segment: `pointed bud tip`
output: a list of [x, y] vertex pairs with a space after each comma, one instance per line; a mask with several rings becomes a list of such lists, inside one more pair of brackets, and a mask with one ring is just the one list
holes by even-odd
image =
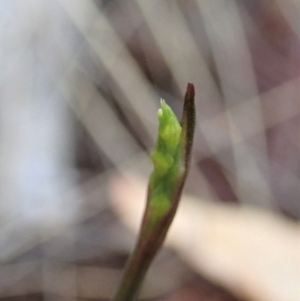
[[186, 96], [187, 99], [193, 99], [195, 96], [195, 91], [194, 84], [189, 82], [187, 85]]

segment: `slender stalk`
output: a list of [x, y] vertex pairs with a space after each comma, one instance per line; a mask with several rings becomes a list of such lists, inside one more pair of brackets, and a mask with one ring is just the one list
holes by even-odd
[[184, 104], [182, 120], [180, 125], [171, 109], [162, 101], [158, 115], [160, 123], [159, 127], [157, 143], [152, 154], [152, 159], [154, 166], [154, 170], [151, 174], [148, 187], [147, 204], [136, 246], [126, 265], [122, 280], [116, 295], [113, 301], [132, 301], [137, 300], [138, 294], [147, 271], [154, 257], [162, 245], [175, 214], [180, 200], [182, 191], [188, 172], [190, 162], [195, 122], [194, 85], [189, 83], [187, 87]]

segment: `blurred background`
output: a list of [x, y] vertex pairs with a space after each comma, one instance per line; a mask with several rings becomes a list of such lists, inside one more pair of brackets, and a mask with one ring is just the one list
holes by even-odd
[[[250, 206], [274, 213], [294, 222], [299, 221], [300, 173], [300, 25], [299, 21], [300, 7], [298, 0], [151, 0], [54, 0], [0, 0], [0, 216], [0, 300], [109, 300], [119, 280], [126, 259], [135, 242], [135, 236], [122, 225], [110, 205], [109, 182], [114, 174], [126, 170], [133, 170], [146, 177], [151, 170], [149, 154], [154, 144], [157, 127], [157, 112], [160, 98], [165, 99], [180, 117], [187, 82], [194, 82], [196, 89], [197, 123], [192, 165], [185, 192], [207, 202], [240, 206]], [[147, 300], [239, 300], [228, 291], [209, 280], [182, 261], [173, 250], [166, 249], [160, 255], [154, 267], [159, 268], [151, 287], [151, 294], [144, 296]], [[167, 277], [162, 271], [170, 271]]]

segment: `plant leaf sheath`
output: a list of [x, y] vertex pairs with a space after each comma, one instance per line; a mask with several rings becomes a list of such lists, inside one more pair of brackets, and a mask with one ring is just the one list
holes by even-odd
[[162, 99], [161, 103], [161, 107], [158, 112], [159, 125], [157, 141], [151, 156], [154, 168], [149, 181], [147, 196], [147, 203], [141, 227], [136, 246], [126, 265], [122, 280], [116, 295], [113, 301], [132, 301], [136, 300], [143, 280], [148, 269], [154, 257], [162, 245], [177, 209], [189, 168], [195, 127], [195, 91], [193, 83], [188, 83], [184, 101], [182, 119], [180, 124], [172, 110]]

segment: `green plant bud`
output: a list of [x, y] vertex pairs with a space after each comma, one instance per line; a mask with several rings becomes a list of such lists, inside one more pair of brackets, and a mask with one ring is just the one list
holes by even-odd
[[181, 125], [172, 110], [162, 99], [161, 106], [158, 112], [159, 125], [157, 139], [154, 149], [151, 155], [154, 169], [150, 177], [147, 196], [147, 203], [137, 243], [135, 248], [127, 263], [122, 281], [115, 297], [114, 301], [136, 301], [143, 280], [150, 265], [156, 253], [162, 245], [170, 225], [176, 212], [183, 188], [189, 169], [195, 124], [195, 91], [193, 83], [188, 83], [185, 97]]
[[152, 152], [151, 156], [154, 167], [158, 175], [162, 176], [166, 174], [172, 165], [173, 165], [174, 161], [173, 157], [169, 154], [165, 154], [161, 152], [162, 151], [156, 149]]
[[159, 129], [156, 144], [152, 153], [151, 156], [154, 168], [150, 178], [150, 203], [151, 207], [155, 212], [154, 216], [161, 216], [169, 209], [174, 186], [180, 173], [180, 148], [181, 127], [176, 116], [170, 107], [161, 99], [161, 107], [158, 111]]
[[164, 100], [161, 100], [161, 107], [158, 111], [159, 126], [158, 133], [158, 140], [156, 146], [166, 153], [167, 153], [173, 156], [178, 148], [180, 140], [181, 127], [176, 116], [170, 107], [166, 104]]

